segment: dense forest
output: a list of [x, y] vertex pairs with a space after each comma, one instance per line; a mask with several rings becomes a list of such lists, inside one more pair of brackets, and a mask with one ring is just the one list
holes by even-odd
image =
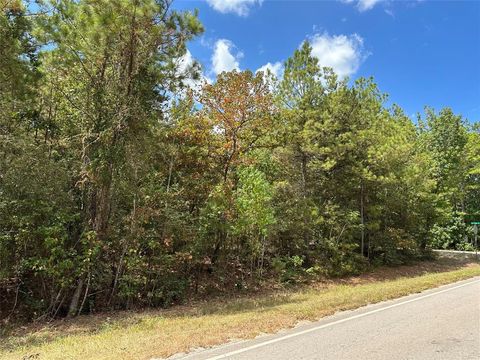
[[294, 282], [299, 279], [353, 274], [379, 264], [398, 264], [424, 256], [432, 248], [472, 249], [472, 228], [464, 218], [480, 211], [480, 126], [449, 110], [428, 108], [413, 121], [380, 90], [372, 78], [339, 79], [331, 69], [322, 67], [305, 41], [284, 64], [284, 76], [277, 80], [271, 73], [236, 71], [221, 73], [213, 83], [202, 80], [200, 64], [184, 62], [188, 42], [204, 32], [196, 12], [172, 11], [171, 0], [63, 0], [39, 1], [34, 7], [18, 0], [0, 0], [0, 316], [12, 318], [62, 317], [110, 309], [171, 305], [193, 295], [224, 291], [243, 291], [263, 281]]

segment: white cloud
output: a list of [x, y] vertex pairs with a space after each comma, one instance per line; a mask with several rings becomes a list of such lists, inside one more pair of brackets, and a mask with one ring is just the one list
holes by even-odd
[[383, 0], [359, 0], [357, 6], [357, 7], [361, 12], [366, 11], [371, 9], [378, 3]]
[[386, 1], [384, 0], [339, 0], [342, 2], [347, 4], [351, 4], [355, 2], [356, 2], [356, 6], [359, 11], [362, 12], [372, 9], [373, 7], [382, 1]]
[[181, 57], [179, 59], [178, 64], [177, 71], [179, 75], [183, 75], [189, 72], [195, 61], [194, 60], [192, 55], [188, 49], [187, 49], [186, 53]]
[[218, 39], [215, 44], [212, 59], [213, 72], [217, 75], [224, 71], [239, 70], [239, 60], [243, 55], [241, 52], [233, 53], [235, 47], [233, 43], [226, 39]]
[[261, 5], [264, 0], [206, 0], [209, 5], [214, 9], [222, 13], [234, 13], [240, 16], [247, 16], [249, 13], [250, 7], [257, 4]]
[[395, 17], [395, 15], [393, 11], [394, 10], [389, 9], [385, 9], [384, 12], [388, 15], [392, 17]]
[[327, 33], [317, 34], [309, 39], [312, 47], [312, 55], [318, 58], [320, 67], [331, 67], [340, 78], [344, 78], [353, 74], [357, 71], [360, 65], [367, 55], [364, 51], [363, 40], [359, 35], [355, 34], [349, 35], [337, 35], [331, 36]]
[[283, 64], [280, 62], [276, 62], [272, 64], [273, 63], [268, 62], [268, 63], [262, 66], [255, 71], [255, 73], [262, 72], [265, 74], [269, 71], [278, 79], [280, 79], [283, 75]]
[[[190, 51], [187, 49], [186, 53], [182, 57], [178, 59], [177, 76], [181, 76], [184, 77], [183, 83], [189, 88], [193, 89], [197, 89], [201, 87], [205, 82], [210, 83], [213, 81], [205, 75], [202, 70], [200, 66], [193, 57]], [[199, 72], [199, 76], [198, 79], [193, 79], [193, 75], [197, 72]]]

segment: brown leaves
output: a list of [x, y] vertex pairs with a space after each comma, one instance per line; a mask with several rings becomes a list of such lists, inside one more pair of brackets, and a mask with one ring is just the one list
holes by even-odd
[[254, 148], [271, 127], [274, 108], [273, 98], [267, 84], [264, 80], [262, 74], [255, 75], [249, 71], [241, 72], [234, 71], [220, 74], [216, 83], [205, 85], [197, 95], [197, 100], [203, 107], [199, 114], [200, 117], [208, 119], [211, 123], [211, 130], [220, 141], [218, 149], [223, 167], [225, 180], [232, 165], [242, 161], [241, 157]]

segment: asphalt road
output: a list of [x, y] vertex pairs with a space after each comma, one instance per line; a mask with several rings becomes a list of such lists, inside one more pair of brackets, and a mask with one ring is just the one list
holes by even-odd
[[447, 360], [480, 359], [480, 277], [472, 279], [390, 301], [368, 306], [352, 311], [343, 312], [315, 322], [273, 335], [265, 336], [252, 340], [233, 343], [206, 350], [193, 352], [186, 356], [176, 355], [174, 359], [204, 360], [225, 359], [247, 360], [257, 359], [266, 360], [327, 359], [370, 360], [443, 359]]

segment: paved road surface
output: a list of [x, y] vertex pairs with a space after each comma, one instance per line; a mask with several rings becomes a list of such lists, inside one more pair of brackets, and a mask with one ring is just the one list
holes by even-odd
[[171, 359], [208, 360], [226, 359], [245, 360], [298, 360], [302, 359], [349, 360], [401, 360], [411, 359], [480, 360], [480, 277], [475, 278], [399, 299], [365, 307], [353, 311], [343, 312], [316, 322], [274, 335], [260, 337], [254, 340], [233, 343], [207, 350], [194, 352], [186, 356], [177, 355]]

